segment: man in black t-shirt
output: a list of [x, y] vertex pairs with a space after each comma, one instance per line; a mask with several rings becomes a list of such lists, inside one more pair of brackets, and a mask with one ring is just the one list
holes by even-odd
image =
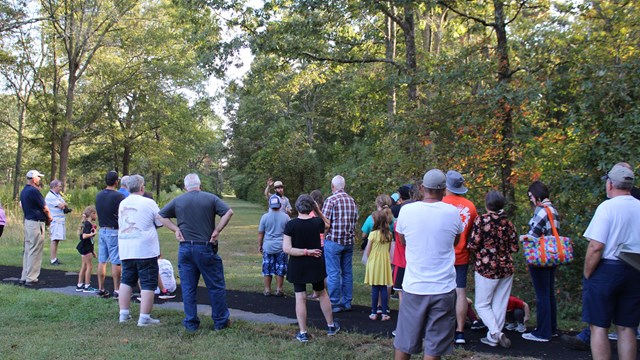
[[120, 203], [125, 197], [123, 194], [117, 191], [119, 182], [118, 173], [114, 171], [109, 171], [105, 177], [106, 188], [96, 195], [96, 209], [98, 216], [99, 229], [98, 272], [98, 295], [102, 297], [109, 297], [109, 292], [105, 289], [104, 285], [106, 274], [106, 266], [107, 262], [111, 262], [111, 273], [114, 285], [114, 292], [113, 296], [117, 298], [120, 284], [121, 274], [121, 262], [119, 257], [118, 244], [118, 210]]

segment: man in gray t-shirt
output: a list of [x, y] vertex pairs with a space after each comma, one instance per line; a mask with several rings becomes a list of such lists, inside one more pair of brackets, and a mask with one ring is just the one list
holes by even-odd
[[284, 296], [283, 289], [284, 278], [287, 272], [288, 258], [282, 247], [283, 239], [283, 232], [286, 224], [289, 220], [288, 215], [281, 211], [281, 202], [276, 195], [272, 195], [269, 200], [269, 212], [263, 215], [260, 221], [258, 239], [259, 251], [263, 254], [262, 272], [265, 288], [263, 293], [266, 297], [271, 295], [271, 286], [273, 274], [275, 275], [277, 288], [274, 296], [280, 297]]
[[[185, 318], [183, 324], [188, 332], [193, 332], [198, 329], [200, 322], [197, 314], [196, 291], [201, 273], [207, 287], [212, 304], [212, 316], [215, 330], [221, 330], [229, 326], [229, 311], [226, 304], [226, 295], [224, 273], [222, 260], [218, 254], [218, 236], [227, 224], [233, 214], [232, 210], [219, 198], [213, 194], [201, 191], [200, 186], [201, 182], [197, 174], [188, 174], [183, 181], [188, 192], [174, 199], [160, 211], [161, 220], [164, 226], [176, 234], [176, 238], [179, 242], [178, 261], [184, 305]], [[215, 215], [222, 217], [216, 227]], [[177, 218], [177, 227], [170, 219]]]

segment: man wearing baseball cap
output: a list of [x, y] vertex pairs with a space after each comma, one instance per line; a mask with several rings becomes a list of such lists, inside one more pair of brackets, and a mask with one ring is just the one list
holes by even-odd
[[[274, 182], [272, 178], [266, 180], [267, 185], [264, 192], [264, 194], [268, 202], [272, 195], [277, 195], [280, 201], [282, 208], [286, 214], [290, 214], [292, 210], [289, 199], [284, 195], [284, 187], [282, 181], [276, 181]], [[272, 185], [275, 190], [275, 194], [270, 194], [270, 188]]]
[[477, 216], [477, 210], [473, 203], [464, 196], [468, 191], [463, 176], [458, 172], [453, 170], [449, 170], [446, 175], [446, 195], [442, 201], [446, 203], [454, 206], [458, 209], [464, 229], [460, 236], [460, 240], [455, 248], [456, 262], [455, 260], [456, 280], [456, 292], [457, 296], [456, 303], [456, 323], [455, 344], [465, 344], [464, 328], [468, 307], [466, 292], [466, 288], [469, 258], [469, 251], [467, 248], [467, 240], [470, 235], [474, 221]]
[[458, 242], [460, 234], [464, 230], [457, 207], [442, 202], [446, 186], [446, 175], [438, 169], [432, 169], [425, 174], [420, 188], [423, 199], [401, 207], [395, 231], [400, 234], [400, 241], [406, 245], [406, 268], [403, 283], [403, 298], [399, 313], [394, 343], [395, 351], [395, 359], [409, 359], [412, 354], [424, 353], [424, 357], [439, 358], [444, 355], [452, 353], [455, 324], [456, 284], [456, 273], [454, 268], [455, 256], [454, 247]]
[[262, 274], [264, 278], [264, 289], [263, 293], [266, 297], [271, 295], [271, 289], [272, 279], [275, 274], [276, 277], [276, 287], [275, 296], [280, 297], [284, 296], [283, 287], [284, 278], [287, 274], [288, 262], [288, 256], [283, 250], [283, 234], [285, 226], [290, 219], [281, 209], [281, 202], [277, 195], [272, 195], [269, 200], [269, 211], [261, 217], [258, 232], [258, 238], [259, 252], [263, 255], [262, 270]]
[[640, 271], [621, 261], [616, 255], [618, 249], [623, 245], [636, 249], [640, 247], [640, 224], [638, 220], [640, 212], [640, 202], [630, 194], [636, 177], [628, 164], [618, 163], [604, 176], [606, 193], [609, 200], [602, 202], [598, 207], [588, 227], [583, 235], [589, 242], [585, 257], [583, 287], [583, 305], [582, 320], [590, 325], [591, 335], [590, 343], [593, 359], [611, 358], [611, 350], [607, 332], [612, 322], [616, 325], [618, 358], [623, 359], [635, 359], [637, 351], [636, 330], [640, 322], [640, 288], [637, 281], [640, 276]]
[[22, 208], [24, 216], [24, 241], [23, 270], [19, 283], [26, 286], [33, 286], [39, 282], [38, 278], [40, 274], [42, 258], [44, 246], [44, 235], [45, 225], [51, 222], [52, 218], [43, 196], [40, 192], [42, 174], [36, 170], [30, 170], [26, 176], [28, 181], [20, 194], [20, 204]]

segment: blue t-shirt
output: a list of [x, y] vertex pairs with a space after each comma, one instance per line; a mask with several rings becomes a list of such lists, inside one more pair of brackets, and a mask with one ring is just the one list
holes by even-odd
[[25, 185], [24, 189], [20, 192], [20, 201], [23, 211], [25, 220], [42, 221], [46, 221], [47, 217], [44, 212], [45, 203], [44, 198], [40, 192], [36, 187], [29, 185]]
[[227, 213], [229, 209], [228, 205], [215, 195], [207, 192], [199, 191], [190, 191], [175, 198], [162, 208], [159, 213], [163, 218], [176, 218], [178, 226], [185, 240], [190, 241], [210, 241], [213, 232], [215, 228], [215, 215], [222, 217]]
[[286, 223], [290, 220], [288, 215], [287, 215], [281, 210], [279, 211], [269, 210], [269, 212], [263, 215], [261, 218], [258, 231], [264, 233], [263, 244], [263, 251], [268, 254], [276, 254], [282, 252], [283, 233]]
[[[361, 231], [364, 233], [369, 234], [373, 231], [374, 223], [372, 216], [373, 215], [369, 215], [366, 219], [362, 226]], [[393, 230], [395, 219], [390, 225], [390, 229], [393, 233], [394, 230], [394, 228]]]
[[129, 196], [130, 194], [130, 193], [126, 188], [122, 187], [117, 191], [121, 193], [125, 196], [125, 198]]

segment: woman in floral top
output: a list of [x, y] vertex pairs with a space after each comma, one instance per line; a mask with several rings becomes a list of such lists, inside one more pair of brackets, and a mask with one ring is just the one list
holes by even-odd
[[510, 347], [511, 341], [501, 332], [505, 322], [505, 318], [508, 301], [511, 291], [514, 270], [512, 254], [518, 251], [518, 238], [514, 225], [509, 221], [504, 213], [505, 197], [500, 193], [492, 189], [486, 196], [485, 200], [487, 213], [476, 217], [468, 244], [468, 248], [475, 253], [475, 306], [478, 314], [488, 329], [487, 336], [481, 339], [482, 343], [495, 347], [499, 344], [506, 348]]

